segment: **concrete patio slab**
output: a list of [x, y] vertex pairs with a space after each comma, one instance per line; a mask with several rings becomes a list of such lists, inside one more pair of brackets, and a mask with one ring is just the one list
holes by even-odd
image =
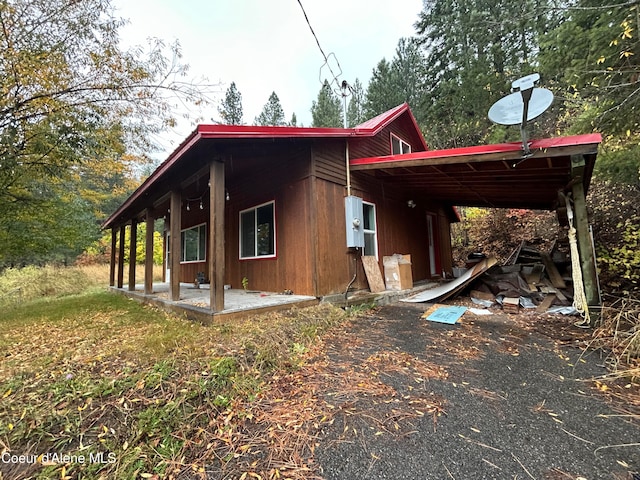
[[210, 312], [210, 290], [208, 284], [201, 285], [198, 289], [192, 284], [180, 283], [180, 300], [174, 301], [170, 299], [169, 283], [153, 283], [153, 293], [149, 295], [144, 294], [144, 284], [137, 284], [134, 292], [124, 288], [111, 287], [112, 291], [125, 295], [142, 302], [152, 304], [169, 311], [180, 314], [184, 314], [187, 318], [207, 323], [220, 320], [228, 320], [253, 314], [259, 314], [282, 309], [301, 308], [318, 304], [319, 300], [313, 296], [275, 293], [276, 292], [248, 291], [237, 289], [224, 290], [224, 310], [217, 312]]

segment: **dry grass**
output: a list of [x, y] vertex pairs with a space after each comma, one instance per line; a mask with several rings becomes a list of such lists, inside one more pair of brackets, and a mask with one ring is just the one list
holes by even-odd
[[604, 349], [609, 352], [608, 361], [612, 370], [611, 378], [627, 378], [634, 382], [640, 379], [640, 300], [633, 299], [628, 297], [618, 297], [603, 306], [601, 317], [601, 323], [594, 331], [592, 345]]
[[[77, 295], [67, 290], [55, 297], [11, 304], [0, 331], [0, 452], [23, 454], [53, 451], [72, 455], [113, 454], [114, 463], [68, 463], [24, 465], [0, 464], [0, 478], [140, 478], [203, 478], [214, 469], [221, 469], [233, 479], [259, 471], [263, 478], [312, 478], [311, 466], [307, 466], [309, 451], [299, 434], [310, 432], [323, 416], [308, 424], [306, 411], [314, 400], [306, 384], [287, 381], [303, 365], [319, 334], [348, 317], [345, 311], [327, 305], [251, 318], [231, 324], [218, 324], [208, 327], [187, 321], [100, 289], [87, 288]], [[81, 271], [101, 282], [101, 269], [92, 274], [91, 267], [69, 271], [47, 270], [46, 276], [69, 276], [77, 281]], [[280, 388], [289, 389], [293, 404], [279, 404]], [[258, 444], [264, 453], [256, 453]]]
[[[101, 288], [109, 285], [109, 265], [91, 265], [67, 267], [50, 265], [42, 267], [30, 266], [22, 268], [10, 268], [3, 271], [0, 275], [0, 307], [12, 306], [38, 299], [47, 299], [67, 295], [75, 295], [84, 292], [89, 288]], [[162, 277], [162, 266], [154, 266], [154, 281], [160, 281]], [[142, 280], [144, 276], [144, 265], [136, 265], [136, 278]]]

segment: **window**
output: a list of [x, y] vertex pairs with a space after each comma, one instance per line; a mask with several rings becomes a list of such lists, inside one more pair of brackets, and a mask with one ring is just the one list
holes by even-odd
[[391, 133], [391, 138], [392, 154], [400, 154], [411, 153], [411, 147], [409, 144], [398, 137], [392, 134]]
[[363, 254], [365, 255], [378, 257], [377, 246], [377, 237], [376, 222], [375, 205], [367, 202], [363, 202], [363, 217], [364, 245], [364, 250]]
[[240, 259], [271, 257], [275, 257], [275, 203], [274, 201], [240, 212]]
[[206, 261], [206, 223], [181, 231], [181, 263], [198, 262], [202, 262]]

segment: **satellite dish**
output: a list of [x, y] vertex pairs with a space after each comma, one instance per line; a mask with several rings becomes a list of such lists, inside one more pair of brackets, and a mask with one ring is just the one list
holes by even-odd
[[[508, 95], [495, 102], [489, 110], [488, 117], [492, 122], [503, 125], [517, 125], [522, 123], [523, 119], [524, 107], [523, 92], [519, 91]], [[530, 121], [538, 117], [548, 109], [553, 101], [554, 97], [552, 92], [543, 88], [532, 88], [531, 97], [529, 101], [526, 121]]]
[[540, 80], [540, 76], [537, 72], [512, 81], [512, 93], [494, 103], [489, 110], [488, 117], [492, 122], [503, 125], [515, 125], [520, 124], [522, 138], [523, 150], [525, 158], [531, 155], [527, 138], [526, 127], [527, 122], [532, 120], [538, 117], [550, 107], [553, 101], [554, 97], [552, 92], [543, 88], [534, 88], [534, 85]]

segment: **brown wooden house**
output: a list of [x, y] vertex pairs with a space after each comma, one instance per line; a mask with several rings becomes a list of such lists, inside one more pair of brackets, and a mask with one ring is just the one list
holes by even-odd
[[[571, 159], [583, 159], [580, 184], [587, 187], [600, 138], [588, 137], [532, 148], [533, 156], [516, 169], [509, 163], [520, 158], [519, 144], [430, 152], [407, 104], [403, 104], [354, 128], [321, 128], [200, 125], [107, 220], [103, 227], [112, 229], [111, 285], [124, 286], [124, 231], [131, 227], [131, 258], [135, 258], [135, 226], [142, 221], [147, 222], [147, 245], [152, 246], [151, 233], [157, 219], [165, 219], [165, 266], [173, 300], [180, 298], [180, 282], [193, 283], [199, 272], [211, 286], [211, 312], [224, 310], [224, 284], [239, 288], [246, 277], [250, 289], [278, 292], [286, 290], [317, 297], [344, 292], [348, 287], [368, 288], [359, 258], [361, 254], [376, 256], [382, 269], [382, 257], [396, 253], [411, 254], [413, 280], [439, 277], [452, 271], [450, 224], [458, 220], [454, 205], [510, 206], [524, 208], [556, 208], [559, 190], [570, 185], [576, 172]], [[345, 212], [345, 196], [362, 198], [364, 248], [348, 248], [346, 239], [347, 221]], [[147, 248], [145, 293], [151, 294], [151, 247]], [[129, 290], [135, 289], [135, 269], [129, 267]]]

